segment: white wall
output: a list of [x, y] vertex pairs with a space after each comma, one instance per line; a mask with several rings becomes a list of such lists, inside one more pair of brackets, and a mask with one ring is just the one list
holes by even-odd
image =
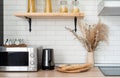
[[[4, 0], [4, 40], [6, 40], [8, 38], [22, 38], [26, 40], [28, 45], [33, 45], [42, 46], [45, 48], [53, 48], [55, 51], [55, 62], [58, 63], [83, 63], [85, 62], [86, 52], [79, 42], [78, 42], [72, 34], [64, 28], [66, 26], [72, 28], [74, 28], [74, 24], [73, 19], [50, 19], [32, 19], [32, 30], [31, 34], [28, 30], [28, 23], [26, 20], [26, 19], [15, 17], [14, 14], [16, 12], [26, 12], [26, 0]], [[120, 40], [120, 17], [118, 16], [103, 16], [105, 17], [100, 17], [104, 23], [108, 25], [109, 27], [109, 45], [101, 45], [100, 49], [99, 50], [95, 52], [95, 62], [98, 63], [120, 63]], [[79, 0], [81, 12], [84, 12], [86, 16], [85, 17], [86, 20], [90, 23], [94, 23], [98, 21], [97, 12], [97, 6], [99, 1], [97, 0]], [[43, 1], [45, 0], [37, 0], [37, 9], [39, 12], [43, 12]], [[54, 11], [58, 11], [58, 7], [56, 3], [57, 2], [54, 2], [55, 6], [57, 6], [55, 9]], [[69, 5], [69, 7], [72, 0], [68, 0]], [[54, 0], [52, 1], [57, 1], [58, 0]]]

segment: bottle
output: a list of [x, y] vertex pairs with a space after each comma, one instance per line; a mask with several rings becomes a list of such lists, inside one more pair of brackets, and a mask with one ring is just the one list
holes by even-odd
[[60, 9], [60, 13], [68, 13], [67, 1], [63, 0], [61, 1], [60, 2], [60, 6], [61, 4]]
[[79, 1], [75, 0], [72, 2], [73, 7], [71, 12], [74, 13], [79, 13], [80, 11], [78, 5], [79, 7]]
[[36, 12], [36, 7], [35, 0], [28, 0], [28, 8], [27, 12], [29, 13], [32, 12]]
[[52, 4], [51, 0], [45, 0], [45, 7], [44, 12], [47, 13], [51, 13], [52, 11]]

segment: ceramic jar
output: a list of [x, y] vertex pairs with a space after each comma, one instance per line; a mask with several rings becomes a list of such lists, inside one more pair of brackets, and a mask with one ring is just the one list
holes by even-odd
[[27, 11], [28, 13], [32, 12], [36, 12], [36, 1], [34, 0], [28, 0], [28, 7]]
[[47, 13], [51, 13], [52, 11], [52, 4], [51, 0], [45, 0], [45, 7], [44, 12]]

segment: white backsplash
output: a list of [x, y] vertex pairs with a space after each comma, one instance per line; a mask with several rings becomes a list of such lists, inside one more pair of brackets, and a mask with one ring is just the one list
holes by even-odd
[[[32, 19], [32, 32], [29, 32], [28, 29], [28, 23], [26, 19], [15, 17], [14, 14], [16, 12], [26, 12], [26, 0], [4, 0], [4, 40], [6, 40], [8, 38], [22, 38], [26, 40], [29, 45], [43, 46], [45, 48], [52, 48], [54, 49], [55, 57], [55, 62], [58, 63], [85, 63], [86, 53], [86, 52], [82, 46], [81, 45], [70, 32], [65, 29], [66, 26], [74, 29], [74, 23], [73, 19], [52, 19]], [[85, 20], [90, 23], [96, 23], [98, 20], [98, 18], [101, 18], [103, 22], [109, 26], [109, 44], [105, 45], [101, 45], [101, 47], [95, 53], [95, 63], [120, 63], [120, 16], [104, 16], [98, 17], [97, 14], [97, 8], [98, 2], [101, 0], [79, 0], [80, 4], [80, 10], [85, 13]], [[37, 8], [39, 12], [43, 12], [43, 5], [42, 5], [44, 0], [37, 0]], [[53, 8], [55, 9], [54, 12], [58, 11], [58, 7], [56, 3], [54, 3], [57, 8]], [[69, 6], [72, 0], [68, 0], [69, 4]], [[71, 7], [70, 5], [69, 8]]]

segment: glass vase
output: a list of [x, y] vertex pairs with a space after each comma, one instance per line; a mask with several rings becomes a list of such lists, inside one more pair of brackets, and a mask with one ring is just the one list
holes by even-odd
[[73, 4], [72, 11], [70, 12], [75, 13], [79, 13], [80, 11], [78, 5], [79, 7], [79, 1], [75, 0], [73, 1], [72, 2], [72, 6]]
[[60, 13], [68, 13], [67, 1], [63, 0], [61, 1], [60, 2]]

